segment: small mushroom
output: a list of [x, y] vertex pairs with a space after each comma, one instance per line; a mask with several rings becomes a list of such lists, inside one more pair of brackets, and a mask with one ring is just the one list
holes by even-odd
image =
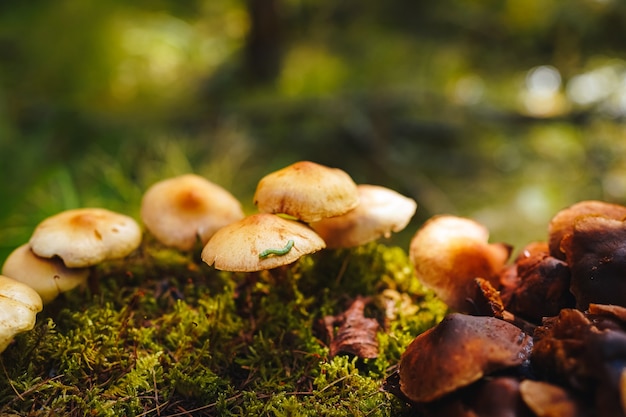
[[355, 208], [359, 201], [357, 186], [349, 175], [341, 169], [329, 167], [308, 161], [300, 161], [265, 176], [259, 181], [254, 196], [254, 203], [262, 213], [286, 214], [307, 223], [315, 222], [327, 217], [331, 217], [343, 214]]
[[577, 203], [558, 212], [551, 220], [548, 227], [549, 237], [549, 245], [550, 255], [558, 259], [565, 260], [565, 254], [561, 247], [561, 242], [564, 236], [572, 232], [576, 218], [587, 215], [597, 215], [614, 219], [619, 220], [626, 218], [626, 206], [619, 205], [595, 200], [585, 200]]
[[6, 276], [0, 275], [0, 352], [4, 351], [18, 333], [30, 330], [34, 327], [36, 320], [36, 314], [41, 311], [43, 307], [41, 298], [35, 290], [26, 285]]
[[470, 219], [448, 215], [440, 215], [430, 218], [417, 232], [410, 242], [410, 258], [418, 278], [425, 285], [433, 289], [440, 299], [453, 309], [464, 312], [473, 311], [471, 301], [475, 293], [475, 278], [483, 278], [495, 287], [498, 286], [499, 274], [508, 258], [511, 250], [510, 246], [499, 243], [488, 243], [488, 229], [477, 222]]
[[570, 271], [567, 264], [563, 261], [550, 256], [547, 242], [532, 242], [523, 249], [515, 260], [514, 280], [511, 276], [504, 283], [505, 285], [501, 292], [503, 301], [507, 310], [536, 324], [540, 324], [543, 317], [557, 315], [561, 309], [574, 307], [575, 303], [574, 297], [570, 291]]
[[304, 255], [313, 253], [326, 247], [324, 241], [311, 229], [307, 225], [272, 214], [266, 213], [258, 213], [246, 217], [239, 221], [230, 224], [217, 231], [209, 240], [201, 252], [202, 260], [210, 266], [213, 265], [216, 269], [237, 272], [250, 272], [271, 269], [292, 263]]
[[414, 200], [385, 187], [366, 184], [361, 184], [357, 186], [359, 194], [359, 202], [358, 206], [345, 214], [320, 220], [309, 225], [324, 239], [328, 248], [342, 248], [358, 246], [377, 239], [384, 236], [388, 238], [392, 232], [399, 232], [405, 228], [415, 213], [417, 205]]
[[520, 393], [525, 404], [539, 417], [582, 417], [587, 415], [582, 406], [573, 395], [561, 387], [547, 382], [530, 380], [527, 379], [521, 382], [519, 387]]
[[233, 195], [223, 188], [198, 175], [192, 174], [186, 174], [157, 182], [147, 189], [142, 198], [140, 214], [142, 221], [150, 233], [165, 245], [185, 251], [193, 249], [199, 239], [203, 246], [213, 234], [220, 228], [243, 218], [244, 214], [240, 203]]
[[99, 263], [105, 260], [125, 257], [138, 247], [141, 242], [141, 230], [137, 222], [131, 217], [102, 208], [78, 208], [64, 211], [48, 218], [41, 222], [35, 229], [29, 241], [32, 251], [40, 257], [49, 258], [56, 256], [60, 257], [66, 266], [72, 268], [88, 267]]
[[561, 246], [571, 271], [571, 291], [576, 299], [576, 307], [582, 310], [586, 309], [590, 303], [611, 304], [626, 306], [626, 222], [596, 215], [588, 215], [577, 218], [570, 233], [564, 236]]
[[3, 265], [2, 270], [2, 274], [25, 284], [34, 289], [40, 296], [44, 304], [47, 304], [57, 297], [60, 293], [71, 290], [85, 283], [89, 275], [89, 268], [69, 268], [64, 265], [61, 259], [57, 258], [43, 258], [36, 255], [32, 252], [29, 244], [23, 244], [17, 248], [8, 256]]
[[439, 324], [416, 337], [402, 355], [399, 366], [400, 384], [401, 391], [412, 401], [418, 403], [433, 401], [460, 388], [468, 385], [495, 371], [522, 365], [529, 357], [532, 347], [532, 338], [513, 325], [496, 318], [453, 313], [445, 317]]

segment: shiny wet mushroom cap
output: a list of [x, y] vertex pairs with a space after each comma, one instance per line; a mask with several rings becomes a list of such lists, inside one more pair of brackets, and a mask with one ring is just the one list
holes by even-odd
[[588, 215], [577, 218], [570, 233], [564, 236], [561, 246], [571, 271], [571, 281], [570, 288], [576, 299], [576, 307], [584, 311], [590, 303], [611, 304], [626, 306], [626, 222], [596, 215]]
[[36, 314], [41, 311], [43, 307], [42, 300], [35, 290], [26, 285], [6, 276], [0, 275], [0, 352], [4, 351], [11, 342], [16, 334], [30, 330], [34, 327], [36, 319]]
[[213, 265], [216, 269], [237, 272], [247, 272], [265, 270], [293, 263], [303, 255], [317, 252], [325, 247], [324, 241], [314, 231], [304, 224], [269, 213], [258, 213], [247, 217], [222, 228], [214, 234], [205, 246], [202, 252], [202, 260], [209, 265]]
[[559, 211], [551, 220], [548, 226], [550, 255], [558, 259], [565, 260], [565, 254], [561, 247], [561, 242], [563, 237], [571, 233], [577, 218], [582, 216], [591, 215], [596, 215], [619, 220], [626, 218], [626, 206], [619, 205], [595, 200], [585, 200]]
[[254, 203], [260, 211], [265, 213], [286, 214], [307, 223], [315, 222], [327, 217], [331, 217], [343, 214], [356, 207], [359, 200], [357, 186], [349, 175], [341, 169], [329, 167], [308, 161], [300, 161], [267, 175], [260, 180], [257, 186], [254, 197]]
[[447, 316], [436, 326], [416, 337], [403, 354], [399, 365], [400, 387], [403, 393], [412, 401], [418, 403], [432, 401], [480, 379], [484, 376], [496, 371], [521, 365], [527, 360], [532, 349], [532, 338], [513, 325], [495, 318], [480, 316], [471, 316], [458, 313], [454, 313]]
[[141, 219], [149, 232], [165, 245], [183, 250], [191, 250], [199, 239], [203, 245], [218, 229], [244, 217], [240, 202], [229, 192], [223, 188], [198, 175], [192, 174], [187, 174], [160, 181], [154, 184], [144, 193], [141, 204]]
[[43, 258], [36, 255], [32, 252], [29, 244], [23, 244], [17, 248], [8, 256], [3, 265], [2, 270], [2, 274], [25, 284], [34, 289], [40, 296], [44, 304], [49, 303], [61, 293], [75, 288], [85, 283], [89, 275], [89, 268], [69, 268], [64, 265], [62, 260], [58, 258]]
[[381, 186], [365, 184], [361, 184], [357, 186], [359, 194], [359, 203], [357, 207], [342, 215], [323, 219], [310, 225], [324, 240], [329, 248], [353, 247], [367, 243], [382, 237], [389, 237], [392, 232], [399, 232], [405, 228], [415, 213], [417, 206], [416, 202], [412, 199], [404, 196], [391, 189]]
[[57, 256], [61, 258], [66, 266], [71, 268], [92, 266], [108, 259], [121, 258], [129, 254], [138, 247], [141, 242], [141, 230], [137, 222], [131, 217], [102, 208], [80, 208], [61, 212], [42, 221], [35, 229], [29, 241], [32, 250], [36, 255], [46, 258]]
[[472, 299], [475, 292], [475, 278], [483, 278], [495, 287], [498, 287], [499, 275], [510, 254], [511, 248], [507, 245], [496, 243], [488, 243], [489, 232], [486, 227], [473, 220], [450, 215], [439, 215], [431, 218], [419, 229], [411, 240], [409, 255], [417, 276], [423, 284], [433, 289], [440, 299], [457, 311], [472, 311], [473, 306], [467, 301]]

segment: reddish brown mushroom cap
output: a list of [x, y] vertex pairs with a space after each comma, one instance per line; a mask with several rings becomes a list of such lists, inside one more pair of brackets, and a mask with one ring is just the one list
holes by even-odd
[[202, 258], [205, 263], [212, 265], [217, 269], [238, 272], [249, 272], [270, 269], [293, 263], [303, 255], [313, 253], [325, 247], [325, 243], [314, 231], [304, 224], [267, 213], [258, 213], [247, 217], [222, 228], [213, 235], [202, 251]]
[[356, 207], [359, 200], [357, 186], [349, 175], [341, 169], [329, 167], [308, 161], [300, 161], [265, 176], [259, 181], [254, 197], [254, 203], [261, 212], [290, 215], [307, 223], [315, 222], [327, 217], [331, 217], [343, 214]]
[[496, 318], [455, 313], [445, 317], [439, 324], [416, 337], [403, 354], [399, 365], [400, 385], [401, 391], [413, 402], [429, 402], [478, 380], [484, 376], [495, 371], [520, 365], [529, 357], [532, 347], [532, 338], [513, 325]]
[[488, 229], [477, 222], [470, 219], [448, 215], [440, 215], [430, 219], [418, 230], [411, 241], [409, 254], [418, 278], [427, 286], [433, 289], [440, 298], [453, 309], [460, 311], [471, 311], [467, 300], [472, 299], [475, 292], [475, 278], [482, 278], [490, 282], [496, 288], [498, 284], [499, 274], [510, 254], [511, 248], [505, 244], [488, 243]]
[[162, 244], [184, 250], [191, 250], [199, 239], [204, 245], [216, 231], [225, 226], [244, 217], [240, 202], [233, 195], [223, 188], [198, 175], [192, 174], [187, 174], [160, 181], [152, 185], [144, 194], [141, 205], [141, 218], [148, 231], [158, 239]]
[[550, 221], [548, 230], [549, 234], [549, 243], [550, 255], [558, 259], [565, 260], [565, 254], [561, 247], [561, 242], [564, 236], [570, 233], [574, 226], [575, 220], [579, 217], [587, 215], [597, 215], [619, 220], [626, 218], [626, 207], [601, 201], [591, 200], [585, 200], [577, 203], [558, 212]]
[[577, 308], [585, 310], [590, 303], [626, 305], [626, 222], [596, 215], [588, 215], [577, 218], [570, 233], [563, 238], [561, 248], [564, 252], [571, 271], [571, 290], [575, 297]]
[[85, 267], [97, 264], [105, 260], [124, 257], [137, 248], [141, 242], [141, 230], [137, 222], [131, 217], [102, 208], [81, 208], [62, 212], [46, 219], [39, 224], [35, 229], [29, 243], [33, 252], [37, 255], [46, 258], [57, 256], [61, 258], [67, 267]]
[[309, 225], [325, 240], [328, 248], [352, 247], [364, 244], [382, 237], [389, 237], [392, 232], [399, 232], [405, 228], [415, 213], [417, 205], [413, 199], [406, 197], [388, 188], [375, 185], [361, 184], [357, 186], [359, 194], [359, 202], [358, 206], [345, 214], [320, 220]]

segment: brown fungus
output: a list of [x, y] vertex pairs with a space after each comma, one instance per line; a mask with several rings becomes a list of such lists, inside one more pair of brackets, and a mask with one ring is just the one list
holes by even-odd
[[565, 253], [561, 247], [561, 240], [572, 231], [576, 219], [582, 216], [591, 215], [597, 215], [614, 219], [619, 220], [626, 218], [626, 206], [619, 205], [595, 200], [585, 200], [577, 203], [558, 212], [551, 220], [548, 227], [550, 255], [558, 259], [565, 260]]
[[533, 412], [538, 417], [583, 417], [587, 415], [587, 412], [582, 404], [575, 398], [573, 393], [569, 392], [561, 387], [544, 381], [524, 380], [519, 384], [519, 391], [524, 402]]
[[571, 291], [576, 299], [576, 305], [578, 309], [584, 310], [588, 307], [589, 303], [626, 305], [626, 222], [599, 216], [590, 215], [577, 218], [571, 232], [564, 237], [560, 245], [566, 256], [567, 263], [571, 271]]
[[529, 356], [532, 348], [532, 338], [513, 325], [495, 318], [471, 316], [458, 313], [454, 313], [447, 316], [436, 326], [416, 337], [403, 354], [399, 366], [400, 388], [409, 400], [419, 403], [432, 401], [458, 389], [468, 385], [495, 371], [522, 365]]
[[548, 245], [543, 242], [535, 242], [526, 246], [517, 257], [514, 264], [513, 277], [509, 276], [503, 283], [502, 297], [506, 310], [536, 324], [540, 324], [543, 317], [557, 315], [562, 308], [574, 308], [575, 300], [569, 289], [570, 285], [570, 271], [566, 263], [549, 255]]
[[468, 313], [474, 309], [470, 301], [475, 294], [476, 285], [473, 279], [478, 278], [485, 279], [495, 287], [499, 286], [499, 274], [510, 254], [511, 248], [507, 245], [496, 243], [488, 243], [489, 232], [486, 227], [473, 220], [449, 215], [439, 215], [428, 220], [416, 233], [410, 242], [410, 258], [418, 278], [427, 286], [433, 289], [439, 298], [455, 310]]

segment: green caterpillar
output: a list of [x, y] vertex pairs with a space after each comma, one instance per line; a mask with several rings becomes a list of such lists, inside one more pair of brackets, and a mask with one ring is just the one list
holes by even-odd
[[264, 259], [271, 255], [276, 255], [281, 256], [286, 254], [291, 250], [294, 245], [294, 241], [293, 240], [289, 240], [285, 246], [285, 247], [278, 249], [272, 249], [274, 248], [267, 249], [263, 251], [259, 254], [259, 259]]

